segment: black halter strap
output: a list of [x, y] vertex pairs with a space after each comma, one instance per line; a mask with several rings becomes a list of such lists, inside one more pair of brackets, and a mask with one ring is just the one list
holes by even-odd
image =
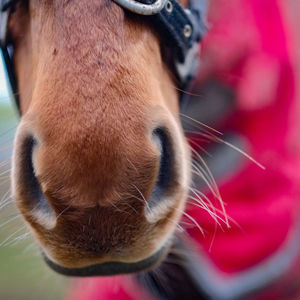
[[[181, 83], [181, 87], [186, 88], [194, 77], [198, 64], [198, 54], [197, 47], [206, 30], [204, 19], [206, 7], [206, 0], [190, 0], [190, 4], [188, 9], [183, 8], [177, 0], [112, 0], [126, 10], [136, 14], [142, 15], [149, 20], [149, 24], [154, 27], [161, 39], [162, 44], [170, 48], [172, 53], [172, 62], [174, 66]], [[17, 82], [14, 70], [13, 61], [13, 47], [8, 38], [7, 33], [7, 26], [10, 13], [16, 3], [23, 0], [0, 0], [0, 44], [10, 84], [15, 100], [17, 106], [20, 112]]]
[[[165, 4], [161, 11], [155, 14], [146, 17], [150, 19], [151, 17], [151, 25], [153, 24], [165, 45], [171, 47], [173, 51], [174, 60], [176, 60], [180, 63], [184, 63], [186, 56], [195, 43], [198, 43], [202, 37], [205, 31], [205, 27], [203, 22], [202, 13], [199, 9], [204, 10], [199, 4], [204, 1], [200, 0], [194, 0], [190, 2], [191, 5], [189, 9], [185, 9], [175, 0], [165, 0]], [[149, 5], [158, 0], [139, 0], [139, 2]]]

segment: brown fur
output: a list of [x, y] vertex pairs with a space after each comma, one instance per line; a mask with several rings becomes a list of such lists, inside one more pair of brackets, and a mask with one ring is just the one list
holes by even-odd
[[[188, 153], [178, 119], [178, 96], [168, 71], [161, 57], [159, 41], [153, 30], [140, 18], [126, 13], [111, 0], [73, 1], [61, 0], [30, 0], [30, 7], [19, 6], [10, 21], [10, 30], [15, 42], [15, 62], [23, 114], [16, 138], [14, 158], [13, 189], [17, 205], [46, 253], [55, 261], [64, 266], [75, 267], [113, 260], [131, 262], [146, 258], [160, 248], [173, 233], [184, 206], [188, 181]], [[146, 216], [145, 203], [140, 193], [148, 200], [157, 179], [159, 168], [159, 152], [152, 138], [152, 131], [159, 126], [166, 128], [170, 135], [175, 155], [175, 177], [169, 197], [170, 201], [163, 201], [161, 209], [154, 210], [151, 218]], [[22, 169], [24, 143], [30, 134], [38, 141], [33, 153], [33, 163], [36, 176], [48, 201], [56, 214], [57, 219], [54, 228], [48, 228], [34, 215], [27, 192], [29, 187], [24, 184]]]

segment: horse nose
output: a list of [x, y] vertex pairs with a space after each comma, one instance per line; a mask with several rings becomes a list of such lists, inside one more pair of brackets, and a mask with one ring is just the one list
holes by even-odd
[[[36, 170], [34, 161], [35, 153], [41, 146], [39, 140], [30, 135], [20, 138], [22, 140], [16, 148], [14, 167], [14, 185], [18, 190], [17, 204], [27, 216], [29, 211], [34, 220], [48, 229], [55, 228], [57, 217], [61, 211], [56, 204], [53, 203], [53, 199], [50, 194], [43, 189], [43, 179]], [[155, 149], [156, 155], [148, 162], [134, 167], [139, 175], [137, 178], [135, 173], [133, 178], [125, 178], [130, 183], [126, 186], [133, 186], [137, 193], [136, 198], [142, 199], [145, 206], [143, 212], [145, 214], [149, 213], [157, 206], [162, 203], [172, 191], [172, 186], [176, 180], [173, 144], [168, 129], [160, 127], [153, 130], [151, 136], [151, 147]], [[84, 201], [83, 196], [79, 194], [78, 201], [82, 203], [81, 208], [90, 200]], [[106, 181], [105, 187], [109, 186], [108, 179], [100, 176], [97, 182]], [[71, 183], [65, 182], [61, 177], [61, 182], [64, 182], [65, 188]], [[52, 166], [46, 166], [53, 174]], [[147, 172], [142, 169], [151, 169], [151, 172]], [[87, 167], [86, 176], [90, 175]], [[132, 160], [130, 160], [129, 168], [131, 168]], [[79, 164], [74, 161], [74, 166]], [[74, 173], [77, 168], [72, 168]], [[57, 177], [59, 177], [59, 171], [57, 171]], [[95, 183], [91, 189], [95, 189]], [[85, 166], [81, 164], [81, 169]], [[113, 170], [117, 173], [119, 170]], [[139, 177], [144, 178], [141, 181]], [[122, 190], [125, 193], [129, 191]], [[62, 173], [62, 177], [66, 177]], [[105, 164], [110, 163], [105, 161]], [[74, 186], [74, 189], [78, 187]]]
[[184, 204], [187, 182], [186, 170], [181, 162], [185, 156], [184, 148], [178, 149], [179, 132], [163, 119], [154, 119], [139, 127], [133, 126], [127, 127], [122, 123], [123, 129], [112, 127], [94, 126], [95, 131], [81, 127], [68, 127], [61, 123], [53, 124], [54, 129], [47, 131], [44, 123], [29, 119], [29, 115], [28, 119], [22, 120], [16, 135], [13, 158], [12, 193], [16, 203], [23, 216], [35, 234], [46, 256], [59, 265], [70, 268], [79, 268], [91, 265], [112, 262], [123, 262], [130, 263], [142, 261], [155, 253], [168, 242], [176, 228]]
[[18, 174], [17, 176], [13, 176], [13, 189], [18, 188], [18, 194], [22, 196], [16, 198], [17, 203], [22, 213], [26, 216], [29, 211], [32, 217], [47, 229], [51, 229], [55, 227], [56, 219], [56, 215], [53, 208], [43, 192], [35, 172], [33, 161], [33, 155], [34, 149], [38, 144], [37, 140], [30, 135], [28, 135], [23, 139], [21, 147], [17, 147], [19, 152], [15, 157], [15, 161], [13, 167], [13, 174]]
[[154, 188], [153, 188], [147, 207], [147, 209], [151, 211], [154, 207], [158, 205], [160, 201], [170, 193], [172, 188], [172, 183], [174, 183], [176, 175], [175, 172], [175, 159], [174, 154], [173, 145], [169, 132], [164, 128], [158, 128], [153, 131], [153, 139], [157, 145], [160, 153], [159, 160], [159, 170]]

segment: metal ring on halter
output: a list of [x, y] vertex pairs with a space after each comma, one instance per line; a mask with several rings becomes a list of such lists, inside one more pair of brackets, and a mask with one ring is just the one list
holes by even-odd
[[160, 12], [165, 6], [168, 0], [157, 0], [152, 4], [147, 4], [139, 2], [135, 0], [112, 0], [121, 6], [134, 13], [142, 15], [154, 15]]

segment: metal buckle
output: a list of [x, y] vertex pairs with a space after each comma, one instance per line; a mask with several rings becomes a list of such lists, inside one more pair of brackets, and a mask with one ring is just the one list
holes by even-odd
[[139, 2], [135, 0], [112, 0], [121, 6], [134, 13], [141, 15], [154, 15], [159, 13], [165, 6], [168, 0], [157, 0], [153, 3], [151, 4], [147, 4]]

